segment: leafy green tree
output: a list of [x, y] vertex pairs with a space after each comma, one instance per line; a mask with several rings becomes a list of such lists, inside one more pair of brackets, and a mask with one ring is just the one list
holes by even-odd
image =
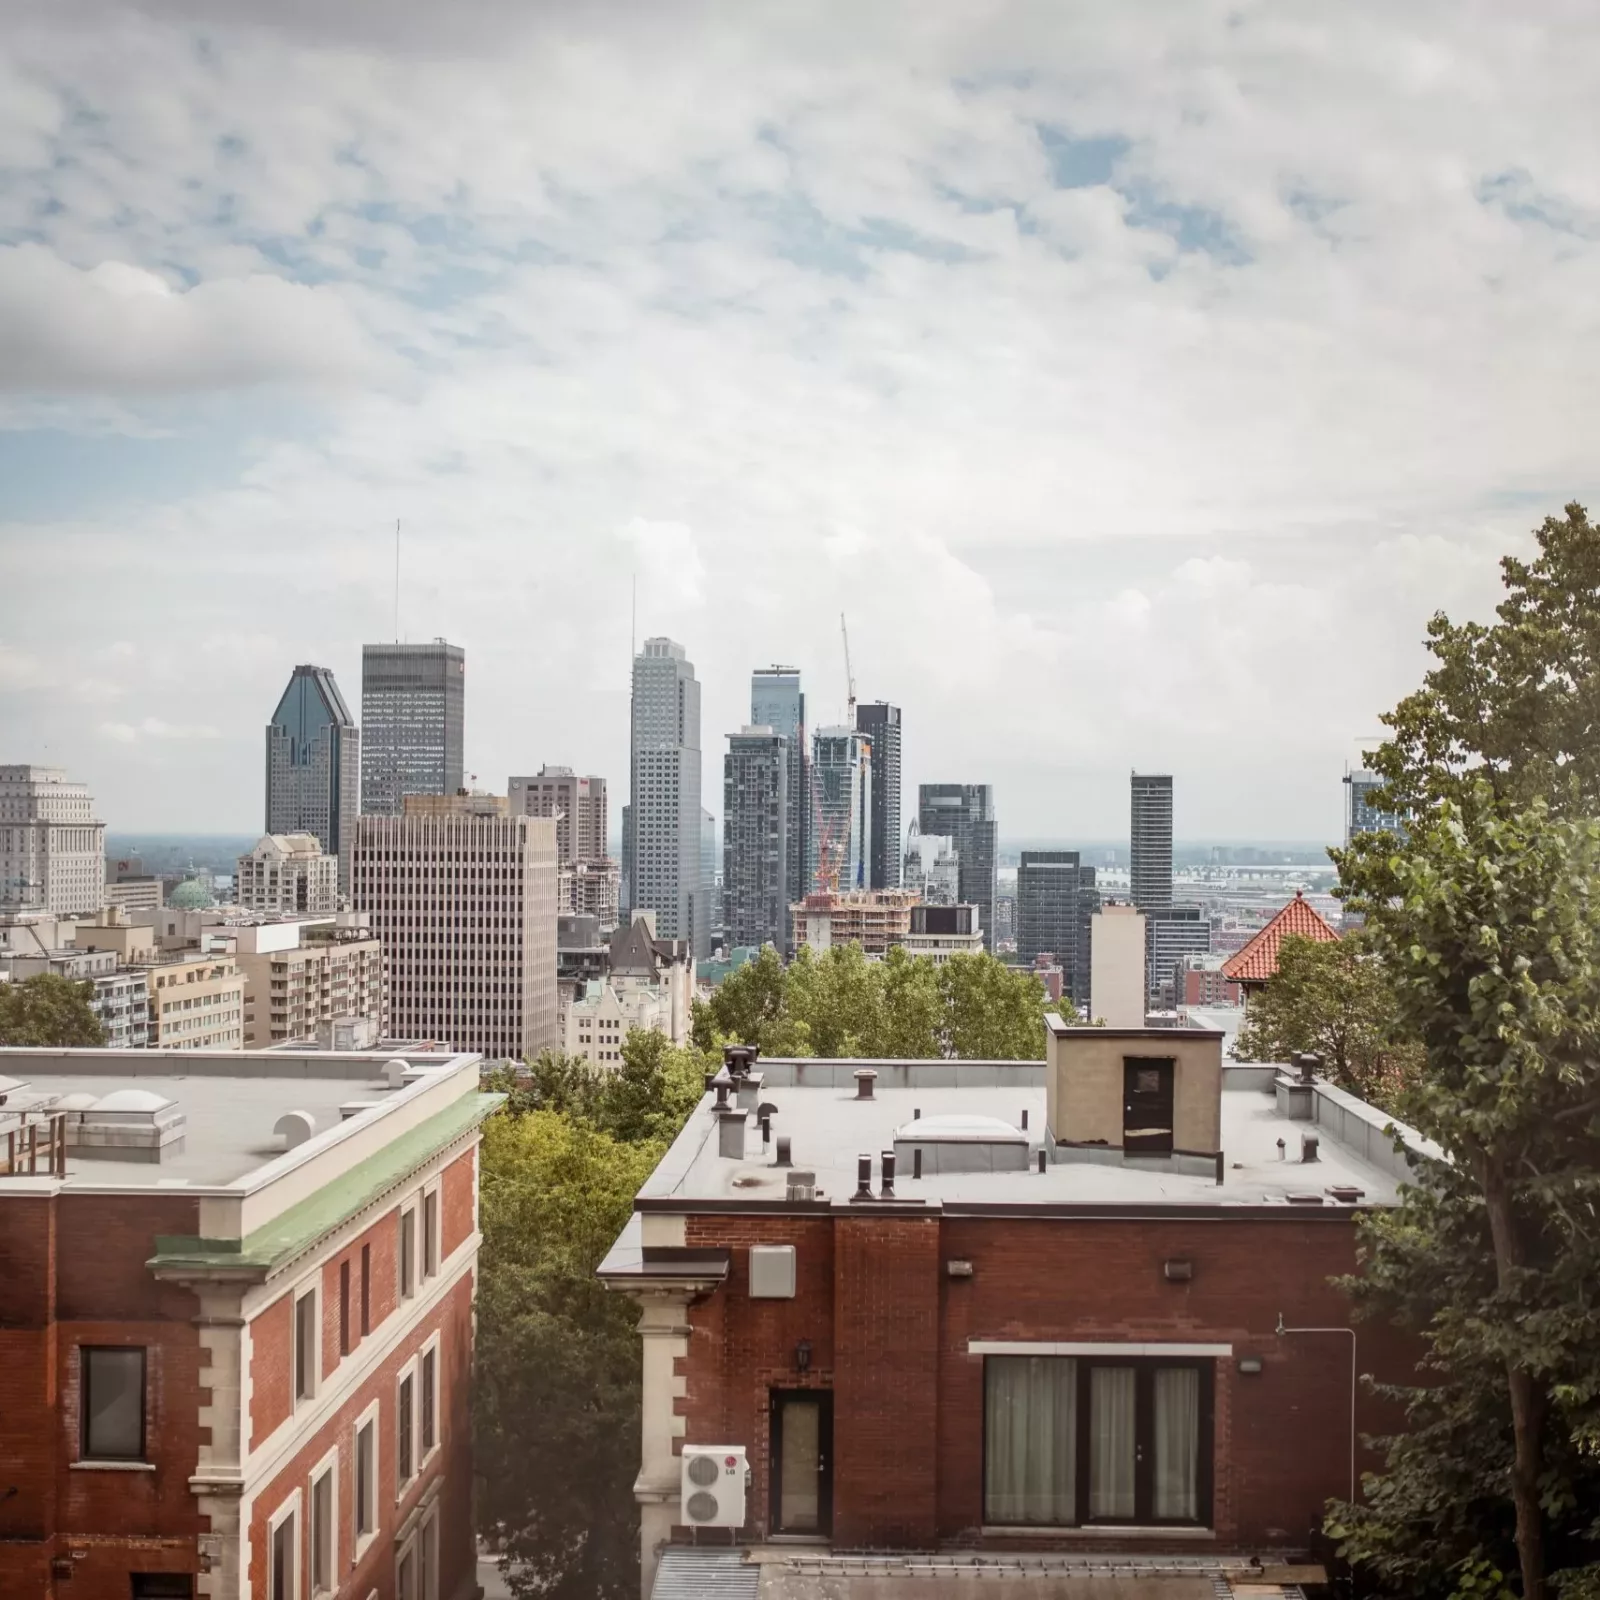
[[0, 983], [0, 1045], [48, 1048], [95, 1047], [106, 1044], [105, 1030], [92, 1010], [93, 984], [46, 973], [14, 983]]
[[1600, 822], [1558, 818], [1542, 798], [1521, 806], [1487, 774], [1433, 812], [1414, 817], [1404, 848], [1362, 839], [1340, 859], [1353, 904], [1368, 915], [1368, 935], [1394, 986], [1400, 1026], [1423, 1050], [1423, 1069], [1399, 1096], [1399, 1113], [1443, 1148], [1449, 1163], [1426, 1163], [1398, 1208], [1365, 1223], [1364, 1278], [1352, 1286], [1371, 1310], [1390, 1313], [1422, 1334], [1435, 1382], [1409, 1399], [1413, 1432], [1388, 1444], [1387, 1471], [1370, 1484], [1368, 1504], [1334, 1513], [1347, 1552], [1402, 1594], [1494, 1593], [1495, 1573], [1517, 1570], [1523, 1600], [1545, 1600], [1551, 1571], [1567, 1595], [1600, 1582], [1600, 991]]
[[938, 972], [932, 960], [910, 956], [900, 945], [889, 949], [881, 965], [883, 1015], [872, 1041], [875, 1048], [872, 1053], [890, 1059], [929, 1059], [943, 1055], [944, 996]]
[[1048, 1009], [1061, 1009], [1048, 1001], [1042, 981], [1032, 972], [1011, 968], [986, 952], [971, 955], [961, 954], [950, 957], [939, 970], [939, 982], [944, 1002], [941, 1041], [943, 1055], [969, 1059], [1042, 1059], [1045, 1054], [1044, 1012]]
[[637, 1594], [637, 1521], [631, 1485], [638, 1466], [639, 1356], [635, 1306], [598, 1283], [594, 1270], [629, 1218], [635, 1193], [663, 1153], [660, 1141], [629, 1142], [603, 1133], [569, 1112], [537, 1110], [490, 1119], [484, 1130], [480, 1209], [483, 1237], [477, 1307], [475, 1448], [480, 1490], [479, 1523], [503, 1548], [514, 1593], [543, 1600], [619, 1600]]
[[1401, 1031], [1397, 1000], [1386, 965], [1373, 954], [1368, 939], [1358, 932], [1334, 942], [1318, 942], [1294, 935], [1283, 940], [1276, 972], [1250, 1004], [1234, 1050], [1240, 1060], [1286, 1063], [1302, 1052], [1320, 1055], [1326, 1072], [1338, 1086], [1384, 1108], [1391, 1106], [1406, 1081], [1417, 1072], [1421, 1052]]
[[694, 1001], [693, 1043], [702, 1050], [715, 1050], [722, 1039], [757, 1045], [764, 1054], [779, 1055], [810, 1054], [810, 1050], [776, 1049], [770, 1043], [784, 1023], [788, 973], [781, 955], [768, 943], [755, 958], [733, 972], [715, 989], [709, 1001]]
[[1535, 531], [1539, 554], [1529, 563], [1508, 556], [1501, 563], [1506, 593], [1494, 624], [1453, 623], [1440, 612], [1428, 624], [1428, 648], [1436, 663], [1419, 689], [1383, 718], [1391, 737], [1370, 759], [1394, 808], [1428, 814], [1441, 800], [1468, 801], [1478, 781], [1486, 782], [1496, 803], [1513, 808], [1542, 797], [1557, 814], [1600, 815], [1600, 529], [1591, 524], [1584, 508], [1574, 502]]

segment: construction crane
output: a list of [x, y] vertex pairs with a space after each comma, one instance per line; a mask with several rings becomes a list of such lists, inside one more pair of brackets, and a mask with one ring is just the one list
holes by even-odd
[[847, 725], [853, 729], [855, 725], [856, 689], [850, 658], [848, 635], [845, 614], [841, 611], [841, 626], [847, 678]]

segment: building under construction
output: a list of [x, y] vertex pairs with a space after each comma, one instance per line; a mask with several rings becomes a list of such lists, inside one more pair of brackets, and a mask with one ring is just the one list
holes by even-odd
[[859, 944], [867, 956], [883, 956], [892, 945], [905, 943], [912, 930], [912, 908], [920, 902], [916, 891], [896, 889], [892, 890], [816, 891], [791, 907], [797, 944], [821, 952], [835, 945]]
[[811, 798], [807, 880], [811, 890], [826, 893], [868, 888], [871, 855], [872, 805], [872, 745], [869, 738], [848, 725], [820, 727], [814, 735], [810, 779]]

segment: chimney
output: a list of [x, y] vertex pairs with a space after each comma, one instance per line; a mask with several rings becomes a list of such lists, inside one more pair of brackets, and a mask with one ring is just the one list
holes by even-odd
[[719, 1155], [724, 1158], [742, 1160], [745, 1154], [746, 1116], [743, 1111], [723, 1109], [718, 1112], [719, 1136]]
[[871, 1183], [871, 1155], [863, 1153], [858, 1156], [858, 1182], [854, 1200], [869, 1200], [873, 1198]]
[[1319, 1161], [1319, 1137], [1315, 1134], [1305, 1130], [1302, 1134], [1301, 1143], [1302, 1153], [1301, 1160], [1305, 1163], [1311, 1163]]
[[891, 1149], [881, 1152], [881, 1176], [880, 1199], [891, 1200], [895, 1198], [894, 1183], [896, 1160], [895, 1152]]
[[781, 1168], [787, 1168], [792, 1166], [791, 1151], [791, 1139], [787, 1136], [779, 1136], [776, 1141], [776, 1148], [775, 1165]]
[[856, 1099], [861, 1100], [874, 1100], [874, 1087], [877, 1074], [875, 1070], [870, 1068], [860, 1068], [855, 1071], [853, 1075], [856, 1082], [857, 1090]]

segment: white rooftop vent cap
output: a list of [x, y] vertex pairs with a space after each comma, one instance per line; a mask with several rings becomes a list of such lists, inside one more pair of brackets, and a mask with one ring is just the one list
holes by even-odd
[[158, 1111], [174, 1103], [170, 1098], [154, 1091], [128, 1088], [114, 1091], [94, 1101], [93, 1110], [105, 1112], [153, 1112]]
[[409, 1064], [401, 1058], [395, 1058], [386, 1063], [384, 1070], [384, 1075], [388, 1085], [392, 1089], [397, 1089], [403, 1086], [405, 1075], [409, 1070]]
[[302, 1110], [290, 1110], [282, 1115], [274, 1125], [274, 1134], [282, 1137], [284, 1150], [292, 1150], [308, 1140], [315, 1134], [315, 1120], [310, 1114]]

